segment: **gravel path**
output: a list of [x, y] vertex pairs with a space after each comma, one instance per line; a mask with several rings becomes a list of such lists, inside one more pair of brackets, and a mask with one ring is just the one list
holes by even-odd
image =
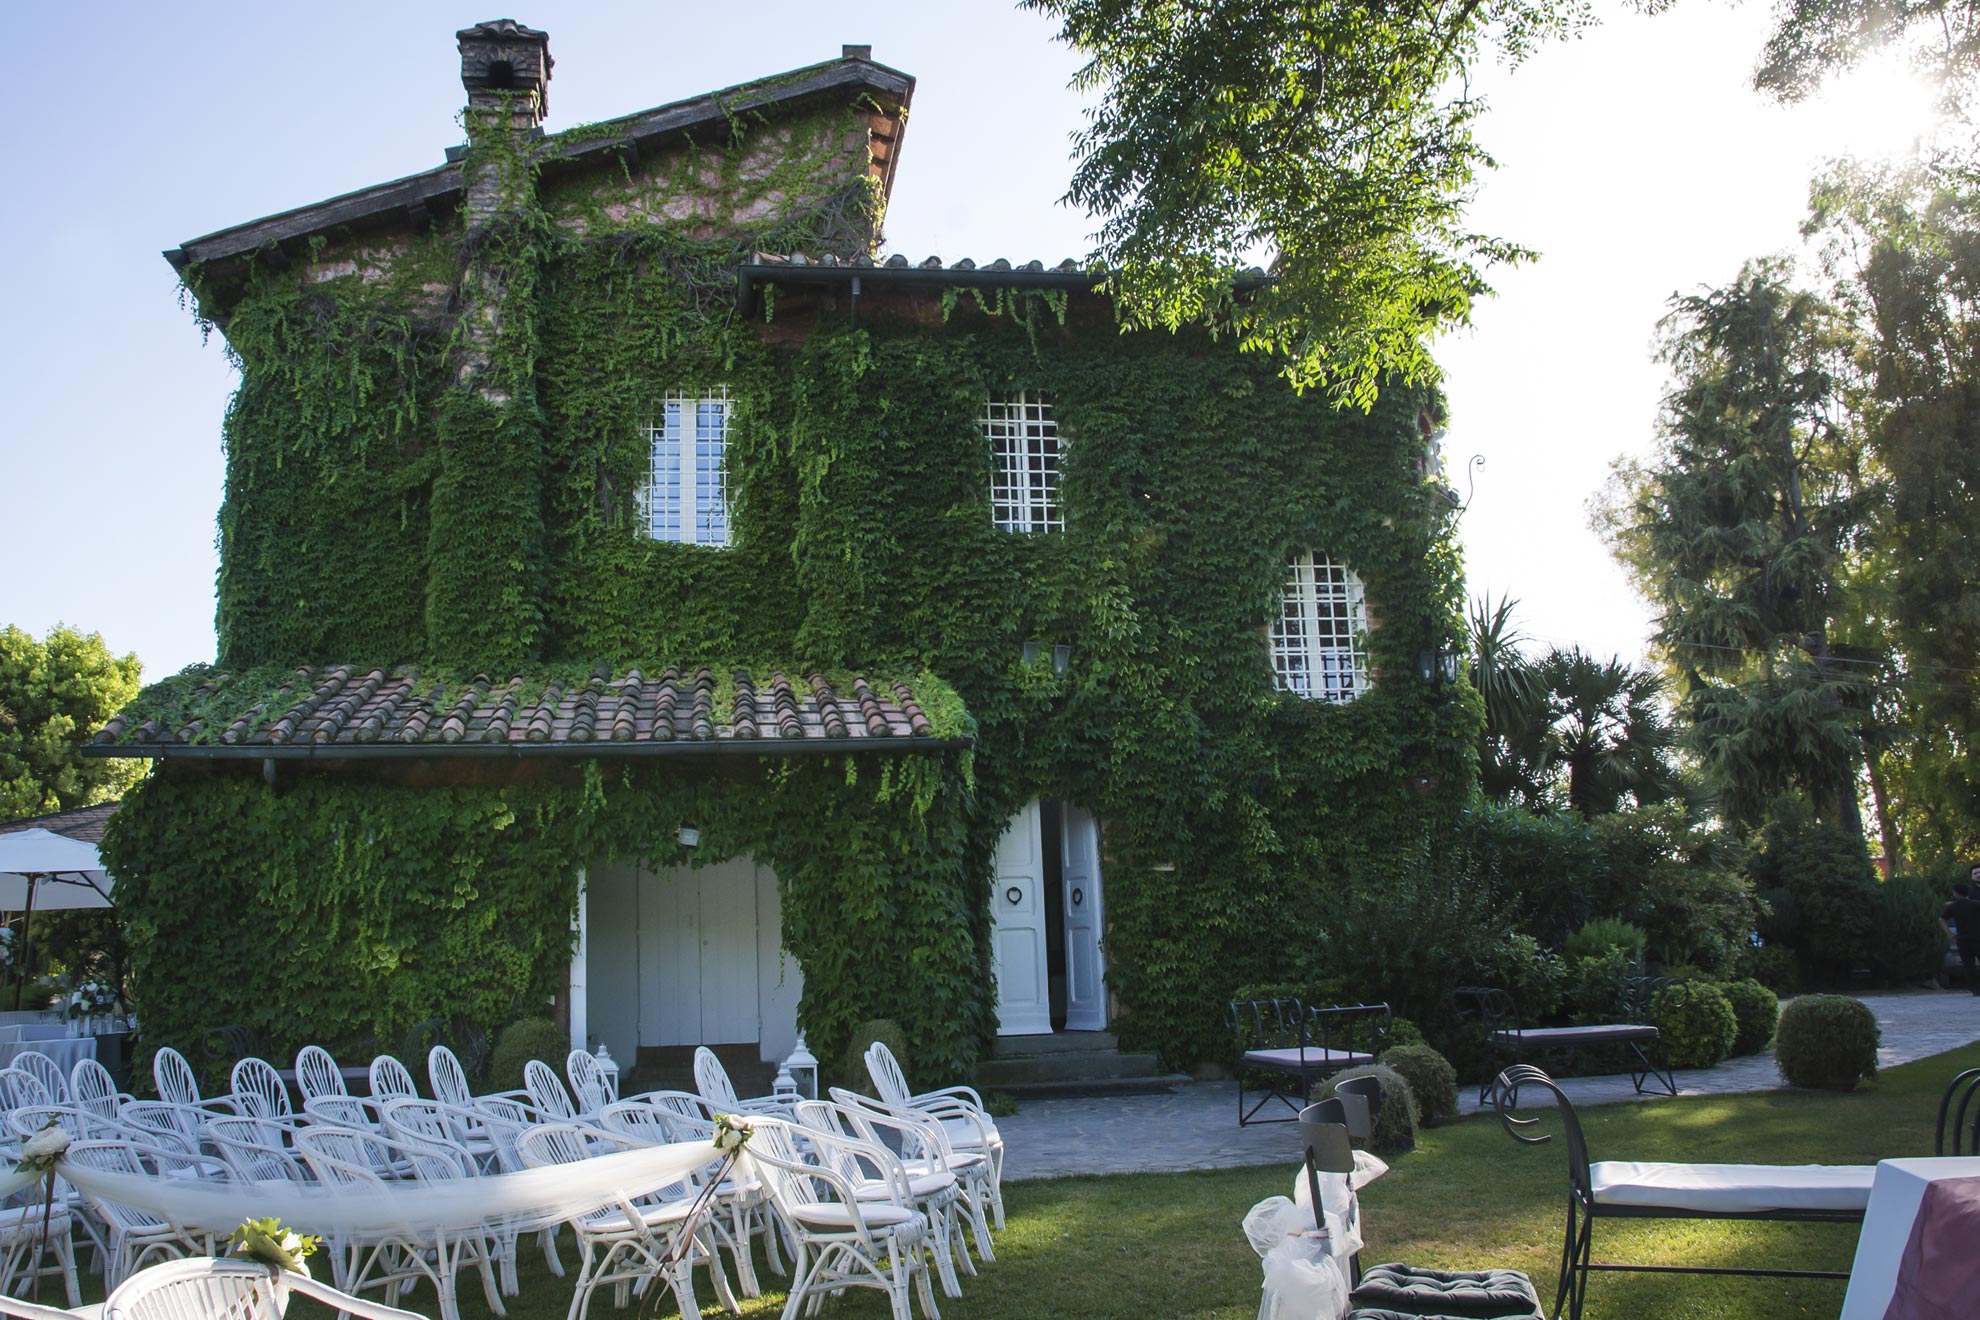
[[[1235, 1082], [1202, 1082], [1178, 1086], [1169, 1094], [1028, 1100], [1019, 1114], [998, 1121], [1006, 1142], [1005, 1178], [1020, 1179], [1083, 1173], [1180, 1171], [1300, 1161], [1302, 1155], [1294, 1123], [1237, 1126]], [[1881, 1066], [1888, 1067], [1941, 1053], [1980, 1039], [1980, 999], [1964, 992], [1869, 993], [1858, 997], [1876, 1013], [1882, 1033]], [[1770, 1053], [1727, 1062], [1711, 1069], [1680, 1071], [1676, 1074], [1680, 1095], [1721, 1094], [1781, 1089]], [[1592, 1105], [1637, 1100], [1628, 1076], [1563, 1079], [1562, 1086], [1578, 1105]], [[1476, 1085], [1460, 1093], [1466, 1113], [1475, 1111]]]

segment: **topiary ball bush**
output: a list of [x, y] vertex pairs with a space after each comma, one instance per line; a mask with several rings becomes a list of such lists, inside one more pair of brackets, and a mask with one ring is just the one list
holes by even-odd
[[1750, 1055], [1763, 1051], [1772, 1040], [1780, 1013], [1779, 999], [1774, 992], [1755, 980], [1749, 978], [1723, 984], [1718, 987], [1732, 1007], [1738, 1027], [1730, 1054], [1737, 1057]]
[[1647, 935], [1639, 926], [1617, 918], [1601, 918], [1587, 923], [1568, 936], [1563, 951], [1570, 964], [1589, 958], [1599, 958], [1613, 949], [1620, 949], [1634, 961], [1641, 961], [1646, 951]]
[[1389, 1046], [1395, 1047], [1418, 1046], [1426, 1044], [1426, 1037], [1420, 1028], [1410, 1019], [1395, 1015], [1391, 1020], [1386, 1039]]
[[869, 1047], [877, 1042], [886, 1044], [899, 1063], [904, 1075], [911, 1075], [912, 1066], [904, 1031], [896, 1021], [889, 1019], [872, 1019], [861, 1023], [854, 1031], [840, 1065], [840, 1085], [870, 1097], [877, 1097], [877, 1091], [866, 1065], [864, 1056]]
[[1774, 1054], [1781, 1075], [1791, 1086], [1847, 1091], [1876, 1072], [1880, 1033], [1874, 1016], [1868, 1007], [1847, 995], [1806, 995], [1791, 1000], [1782, 1010], [1776, 1031]]
[[524, 1018], [512, 1023], [502, 1031], [489, 1062], [489, 1085], [493, 1091], [519, 1090], [524, 1084], [524, 1069], [529, 1061], [540, 1058], [562, 1074], [562, 1063], [571, 1050], [570, 1038], [567, 1032], [548, 1019]]
[[1673, 1068], [1707, 1068], [1727, 1058], [1737, 1034], [1738, 1022], [1731, 1004], [1718, 985], [1704, 980], [1677, 981], [1658, 990], [1650, 1002], [1650, 1019], [1659, 1029], [1668, 1061]]
[[1398, 1071], [1378, 1063], [1350, 1068], [1334, 1075], [1329, 1081], [1328, 1094], [1332, 1096], [1338, 1083], [1357, 1077], [1373, 1077], [1380, 1083], [1381, 1101], [1374, 1116], [1372, 1134], [1366, 1143], [1369, 1150], [1380, 1155], [1405, 1153], [1413, 1149], [1419, 1116], [1418, 1104], [1405, 1078]]
[[1394, 1046], [1382, 1053], [1377, 1062], [1402, 1075], [1418, 1105], [1422, 1126], [1432, 1126], [1455, 1117], [1459, 1111], [1455, 1068], [1436, 1050], [1424, 1043]]

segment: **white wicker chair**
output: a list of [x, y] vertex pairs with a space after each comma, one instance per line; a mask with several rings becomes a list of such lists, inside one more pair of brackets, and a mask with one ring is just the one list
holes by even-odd
[[[151, 1259], [166, 1259], [212, 1251], [211, 1238], [187, 1233], [165, 1220], [84, 1194], [108, 1229], [105, 1270], [106, 1285], [113, 1289]], [[128, 1142], [96, 1141], [71, 1143], [64, 1157], [81, 1168], [141, 1176], [147, 1173], [136, 1146]]]
[[[289, 1296], [302, 1296], [321, 1303], [335, 1311], [369, 1320], [423, 1320], [415, 1313], [348, 1294], [304, 1275], [276, 1270], [261, 1263], [229, 1259], [197, 1259], [165, 1263], [141, 1271], [117, 1288], [104, 1303], [102, 1320], [281, 1320]], [[0, 1301], [0, 1315], [8, 1304]], [[28, 1312], [30, 1320], [43, 1319]]]
[[[796, 1107], [796, 1123], [809, 1132], [821, 1132], [887, 1150], [898, 1162], [913, 1204], [929, 1222], [934, 1263], [946, 1297], [962, 1296], [956, 1266], [973, 1276], [975, 1272], [964, 1241], [962, 1219], [970, 1205], [963, 1182], [941, 1159], [913, 1159], [929, 1138], [925, 1127], [826, 1101], [800, 1100]], [[840, 1168], [862, 1200], [887, 1200], [891, 1194], [890, 1183], [867, 1176], [863, 1160], [851, 1160]]]
[[[659, 1279], [672, 1289], [683, 1320], [697, 1320], [700, 1314], [693, 1291], [692, 1266], [706, 1264], [720, 1303], [731, 1312], [740, 1310], [712, 1244], [718, 1239], [713, 1221], [695, 1233], [695, 1239], [669, 1270], [662, 1268], [668, 1254], [674, 1249], [690, 1215], [692, 1186], [681, 1184], [679, 1195], [651, 1194], [637, 1198], [623, 1191], [612, 1201], [569, 1221], [578, 1238], [581, 1261], [567, 1320], [584, 1320], [597, 1288], [612, 1283], [615, 1305], [625, 1307], [635, 1286], [643, 1289]], [[544, 1124], [525, 1132], [517, 1145], [524, 1162], [533, 1167], [578, 1163], [595, 1155], [631, 1148], [635, 1144], [604, 1132], [572, 1124]]]
[[[794, 1139], [800, 1131], [782, 1120], [760, 1116], [747, 1148], [783, 1218], [792, 1227], [797, 1253], [784, 1320], [793, 1320], [807, 1305], [815, 1310], [825, 1297], [849, 1287], [873, 1287], [888, 1293], [894, 1320], [911, 1320], [910, 1287], [918, 1290], [926, 1320], [939, 1320], [924, 1252], [930, 1237], [927, 1220], [912, 1204], [912, 1194], [896, 1160], [885, 1149], [814, 1130], [801, 1132], [820, 1162], [808, 1165], [799, 1155]], [[861, 1197], [857, 1188], [871, 1180], [888, 1189], [885, 1198]], [[855, 1164], [862, 1171], [857, 1180], [840, 1171]]]
[[208, 1099], [201, 1098], [194, 1072], [182, 1054], [170, 1046], [160, 1046], [154, 1053], [152, 1064], [154, 1081], [160, 1101], [220, 1113], [236, 1113], [231, 1097]]
[[0, 1070], [0, 1106], [9, 1110], [26, 1106], [51, 1106], [57, 1103], [53, 1095], [34, 1073], [18, 1067], [10, 1066]]
[[860, 1093], [832, 1087], [831, 1098], [846, 1110], [860, 1136], [898, 1150], [910, 1176], [940, 1168], [954, 1175], [962, 1187], [965, 1211], [969, 1214], [977, 1256], [989, 1263], [996, 1259], [989, 1226], [987, 1208], [994, 1201], [990, 1158], [980, 1151], [956, 1151], [939, 1121], [919, 1111], [898, 1109]]
[[114, 1123], [121, 1120], [123, 1106], [135, 1098], [118, 1090], [110, 1073], [96, 1059], [84, 1058], [78, 1060], [71, 1072], [70, 1087], [73, 1104], [99, 1122]]
[[739, 1098], [730, 1077], [716, 1054], [706, 1046], [698, 1046], [693, 1057], [693, 1069], [697, 1090], [713, 1113], [743, 1113], [762, 1114], [789, 1119], [795, 1097], [772, 1096], [749, 1099]]
[[53, 1277], [61, 1279], [69, 1307], [82, 1304], [72, 1238], [72, 1219], [66, 1185], [59, 1182], [53, 1204], [45, 1207], [40, 1183], [10, 1199], [16, 1203], [0, 1207], [0, 1292], [10, 1293], [24, 1288], [32, 1279]]
[[284, 1181], [307, 1183], [314, 1179], [293, 1145], [295, 1127], [274, 1120], [246, 1117], [217, 1117], [208, 1124], [207, 1137], [235, 1177], [244, 1181]]
[[524, 1077], [530, 1101], [540, 1123], [576, 1122], [581, 1117], [569, 1094], [553, 1069], [542, 1060], [530, 1060], [525, 1064]]
[[348, 1092], [341, 1070], [335, 1059], [327, 1050], [313, 1044], [304, 1046], [297, 1054], [295, 1062], [298, 1089], [306, 1105], [309, 1100], [321, 1096], [346, 1096]]
[[[331, 1249], [337, 1252], [337, 1277], [343, 1289], [356, 1294], [375, 1287], [394, 1297], [408, 1285], [425, 1279], [435, 1285], [442, 1320], [460, 1320], [455, 1283], [460, 1269], [471, 1264], [479, 1270], [489, 1309], [499, 1316], [504, 1313], [492, 1267], [494, 1255], [486, 1235], [478, 1230], [455, 1236], [439, 1230], [422, 1231], [408, 1224], [397, 1229], [339, 1236]], [[320, 1183], [382, 1191], [386, 1184], [378, 1169], [405, 1167], [422, 1181], [448, 1181], [468, 1176], [458, 1156], [442, 1147], [372, 1136], [349, 1129], [324, 1126], [304, 1129], [296, 1141]]]
[[607, 1105], [615, 1103], [619, 1098], [607, 1082], [596, 1057], [583, 1049], [573, 1049], [566, 1057], [566, 1072], [572, 1092], [581, 1113], [587, 1116], [595, 1116]]
[[1005, 1145], [994, 1122], [988, 1115], [976, 1090], [962, 1085], [917, 1094], [911, 1093], [899, 1062], [885, 1043], [876, 1040], [865, 1052], [866, 1066], [882, 1101], [891, 1108], [924, 1114], [938, 1121], [950, 1145], [957, 1151], [982, 1153], [990, 1161], [989, 1198], [995, 1226], [1001, 1230], [1006, 1222], [1000, 1184]]
[[[480, 1120], [494, 1147], [497, 1169], [501, 1172], [517, 1172], [529, 1167], [522, 1158], [518, 1145], [519, 1140], [534, 1122], [531, 1109], [525, 1102], [491, 1094], [475, 1100], [472, 1111]], [[539, 1232], [539, 1242], [546, 1264], [555, 1278], [564, 1278], [565, 1272], [556, 1249], [557, 1231], [553, 1228]], [[518, 1285], [515, 1269], [515, 1256], [504, 1259], [503, 1288], [506, 1295], [515, 1295]]]
[[[764, 1238], [771, 1268], [783, 1272], [779, 1244], [782, 1231], [760, 1181], [737, 1169], [724, 1179], [714, 1195], [715, 1211], [725, 1219], [725, 1231], [742, 1292], [751, 1298], [762, 1295], [749, 1245], [758, 1234]], [[712, 1134], [712, 1124], [691, 1123], [667, 1108], [645, 1098], [606, 1105], [597, 1118], [605, 1130], [632, 1144], [653, 1146], [708, 1139]], [[719, 1158], [710, 1160], [710, 1174], [719, 1163]]]
[[378, 1055], [372, 1061], [369, 1068], [369, 1081], [372, 1098], [381, 1103], [395, 1098], [417, 1098], [418, 1092], [416, 1084], [410, 1073], [400, 1061], [389, 1055]]
[[230, 1072], [234, 1106], [242, 1115], [264, 1118], [286, 1117], [294, 1113], [287, 1088], [276, 1069], [266, 1061], [255, 1057], [247, 1057], [238, 1061]]
[[70, 1084], [60, 1065], [47, 1055], [35, 1050], [25, 1050], [15, 1056], [11, 1066], [25, 1070], [35, 1076], [49, 1093], [54, 1103], [68, 1105], [71, 1101]]

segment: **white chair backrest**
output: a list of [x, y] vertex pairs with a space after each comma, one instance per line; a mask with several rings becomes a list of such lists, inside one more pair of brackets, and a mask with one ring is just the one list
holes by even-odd
[[693, 1069], [697, 1090], [717, 1114], [733, 1112], [739, 1107], [739, 1099], [729, 1075], [714, 1052], [705, 1046], [698, 1046], [693, 1057]]
[[456, 1139], [440, 1102], [409, 1098], [399, 1098], [385, 1103], [382, 1114], [385, 1133], [395, 1139], [421, 1141], [447, 1145], [456, 1144]]
[[866, 1066], [882, 1101], [889, 1105], [903, 1108], [910, 1107], [911, 1094], [902, 1069], [889, 1047], [883, 1041], [874, 1041], [864, 1054]]
[[169, 1046], [161, 1046], [155, 1051], [152, 1063], [154, 1080], [159, 1098], [165, 1102], [184, 1105], [198, 1105], [201, 1101], [196, 1079], [192, 1069], [181, 1053]]
[[40, 1131], [52, 1122], [68, 1131], [72, 1139], [88, 1137], [91, 1124], [88, 1115], [71, 1107], [52, 1105], [30, 1105], [13, 1108], [5, 1112], [5, 1119], [10, 1131], [7, 1136], [24, 1139]]
[[541, 1115], [550, 1120], [569, 1120], [577, 1117], [577, 1111], [568, 1093], [552, 1068], [541, 1060], [529, 1060], [524, 1069], [525, 1085], [532, 1103]]
[[[120, 1174], [148, 1176], [136, 1152], [128, 1143], [113, 1141], [72, 1142], [64, 1153], [64, 1158], [82, 1168]], [[163, 1221], [116, 1203], [89, 1196], [91, 1203], [101, 1215], [121, 1231], [127, 1232], [162, 1227]]]
[[394, 1098], [416, 1098], [418, 1094], [416, 1084], [409, 1071], [392, 1055], [380, 1055], [371, 1060], [369, 1078], [372, 1097], [382, 1103]]
[[35, 1075], [23, 1069], [11, 1066], [0, 1070], [0, 1104], [9, 1109], [25, 1106], [48, 1106], [56, 1103], [55, 1098]]
[[236, 1063], [231, 1074], [231, 1085], [236, 1108], [244, 1114], [264, 1118], [287, 1116], [292, 1113], [291, 1103], [286, 1086], [273, 1066], [260, 1058], [246, 1057]]
[[570, 1081], [572, 1093], [581, 1112], [593, 1116], [617, 1099], [608, 1086], [596, 1057], [583, 1049], [573, 1049], [567, 1057], [566, 1071]]
[[305, 1101], [320, 1096], [342, 1096], [348, 1093], [340, 1068], [333, 1056], [320, 1046], [306, 1045], [296, 1055], [296, 1069], [299, 1089]]
[[452, 1049], [442, 1043], [429, 1049], [428, 1060], [429, 1079], [435, 1098], [449, 1105], [460, 1107], [472, 1107], [474, 1100], [464, 1068]]
[[833, 1186], [818, 1174], [817, 1168], [806, 1163], [797, 1151], [791, 1126], [780, 1120], [757, 1118], [748, 1146], [755, 1167], [777, 1209], [789, 1220], [795, 1221], [795, 1208], [804, 1205], [829, 1204], [841, 1200]]
[[311, 1177], [300, 1159], [282, 1140], [282, 1126], [259, 1118], [222, 1116], [208, 1123], [207, 1135], [236, 1177], [245, 1181], [278, 1181], [309, 1182]]
[[498, 1097], [482, 1097], [475, 1102], [472, 1112], [494, 1145], [497, 1163], [501, 1172], [517, 1172], [526, 1167], [522, 1162], [517, 1144], [521, 1136], [533, 1122], [526, 1107], [517, 1101]]
[[299, 1132], [296, 1139], [297, 1148], [322, 1184], [381, 1189], [386, 1185], [378, 1170], [390, 1168], [393, 1161], [390, 1145], [382, 1139], [353, 1129], [326, 1125], [307, 1128]]
[[126, 1125], [156, 1135], [153, 1139], [169, 1138], [191, 1150], [197, 1150], [204, 1135], [206, 1124], [214, 1115], [196, 1107], [161, 1101], [135, 1101], [123, 1107], [122, 1120]]
[[602, 1108], [597, 1117], [606, 1130], [628, 1141], [643, 1145], [663, 1145], [693, 1138], [677, 1136], [674, 1117], [664, 1109], [643, 1100], [612, 1103]]
[[280, 1320], [283, 1313], [282, 1296], [266, 1266], [235, 1260], [198, 1258], [163, 1262], [139, 1271], [118, 1286], [104, 1303], [103, 1320], [194, 1320], [199, 1317], [233, 1320]]
[[59, 1064], [47, 1055], [38, 1051], [28, 1050], [16, 1055], [11, 1065], [33, 1074], [49, 1093], [55, 1104], [67, 1104], [70, 1100], [70, 1085]]
[[113, 1077], [103, 1065], [92, 1058], [82, 1058], [77, 1061], [71, 1073], [70, 1082], [72, 1102], [98, 1120], [113, 1121], [119, 1118], [122, 1098], [117, 1090]]
[[[529, 1128], [518, 1138], [517, 1147], [522, 1162], [528, 1169], [578, 1163], [593, 1156], [609, 1154], [635, 1147], [624, 1139], [609, 1133], [572, 1124], [543, 1124]], [[619, 1219], [622, 1214], [633, 1223], [641, 1222], [639, 1213], [622, 1192], [619, 1205], [602, 1206], [579, 1216], [579, 1222], [593, 1223]], [[684, 1191], [682, 1186], [652, 1194], [666, 1200], [668, 1191]]]
[[382, 1106], [377, 1100], [347, 1096], [320, 1096], [305, 1101], [305, 1114], [317, 1122], [365, 1133], [376, 1133], [382, 1131]]

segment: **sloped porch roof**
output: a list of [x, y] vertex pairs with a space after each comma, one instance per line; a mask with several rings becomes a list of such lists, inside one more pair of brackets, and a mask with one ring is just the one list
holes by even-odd
[[196, 667], [146, 689], [87, 743], [83, 754], [97, 757], [287, 759], [522, 757], [611, 758], [678, 755], [936, 751], [968, 745], [970, 725], [952, 688], [928, 673], [909, 679], [777, 668], [762, 670], [668, 667], [652, 678], [638, 670], [537, 668], [503, 676], [456, 676], [409, 667], [328, 666], [226, 672]]

